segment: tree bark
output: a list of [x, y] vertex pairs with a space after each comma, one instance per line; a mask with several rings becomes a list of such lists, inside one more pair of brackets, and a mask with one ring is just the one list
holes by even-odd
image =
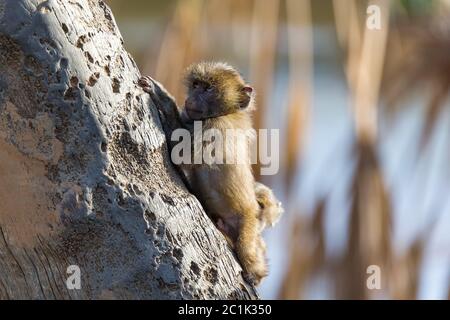
[[[243, 280], [240, 267], [222, 235], [216, 229], [195, 197], [189, 193], [170, 162], [165, 137], [154, 103], [136, 84], [140, 75], [135, 63], [123, 47], [123, 41], [110, 10], [102, 0], [0, 0], [0, 299], [218, 299], [258, 299], [255, 289]], [[71, 265], [79, 266], [81, 273], [81, 289], [72, 289], [65, 284], [70, 275], [66, 269]]]

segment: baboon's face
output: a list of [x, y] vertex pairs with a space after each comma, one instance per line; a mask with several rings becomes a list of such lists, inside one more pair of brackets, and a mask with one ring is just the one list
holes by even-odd
[[185, 111], [191, 120], [200, 120], [224, 115], [240, 111], [247, 108], [251, 103], [253, 89], [247, 85], [236, 71], [228, 66], [220, 64], [203, 63], [205, 64], [199, 64], [189, 70], [185, 83], [187, 87], [187, 98], [185, 102]]
[[221, 105], [220, 95], [216, 87], [206, 82], [198, 80], [193, 80], [188, 92], [188, 96], [185, 102], [185, 106], [186, 112], [191, 119], [195, 120], [199, 120], [221, 115], [220, 114], [221, 109], [217, 107]]

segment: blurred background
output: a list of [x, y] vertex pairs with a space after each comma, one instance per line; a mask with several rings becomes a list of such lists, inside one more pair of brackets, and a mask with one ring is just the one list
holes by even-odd
[[[321, 0], [177, 0], [166, 1], [146, 0], [108, 0], [120, 29], [127, 49], [137, 61], [142, 73], [150, 75], [164, 84], [180, 103], [185, 99], [180, 77], [186, 65], [199, 60], [224, 60], [237, 67], [256, 89], [258, 110], [255, 115], [255, 127], [280, 129], [280, 173], [258, 178], [273, 188], [287, 210], [279, 225], [265, 232], [271, 273], [259, 289], [263, 298], [278, 299], [450, 299], [450, 107], [448, 96], [450, 89], [450, 1], [438, 0]], [[367, 267], [377, 265], [381, 274], [381, 290], [370, 290], [365, 283], [371, 274]]]

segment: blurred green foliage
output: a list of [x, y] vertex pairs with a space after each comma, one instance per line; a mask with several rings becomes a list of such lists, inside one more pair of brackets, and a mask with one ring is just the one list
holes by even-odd
[[423, 15], [427, 15], [431, 13], [436, 4], [436, 0], [400, 0], [400, 4], [402, 8], [408, 15], [413, 16]]

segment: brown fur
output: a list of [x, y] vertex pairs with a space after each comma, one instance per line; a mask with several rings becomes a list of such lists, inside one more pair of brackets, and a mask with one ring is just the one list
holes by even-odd
[[[257, 284], [268, 274], [264, 256], [259, 251], [260, 236], [259, 231], [259, 208], [254, 189], [254, 179], [249, 160], [246, 164], [221, 164], [218, 170], [214, 170], [210, 165], [204, 164], [194, 167], [190, 180], [192, 188], [207, 211], [216, 221], [220, 219], [225, 226], [224, 231], [231, 241], [249, 279]], [[235, 129], [252, 130], [251, 112], [253, 101], [249, 102], [251, 106], [241, 110], [238, 106], [241, 100], [239, 91], [246, 84], [235, 70], [224, 64], [204, 63], [191, 66], [188, 70], [185, 82], [188, 89], [188, 96], [193, 81], [197, 80], [206, 82], [210, 85], [214, 85], [220, 93], [221, 104], [210, 107], [225, 109], [225, 115], [206, 119], [203, 122], [203, 130], [214, 128], [221, 131], [225, 137], [226, 129]], [[250, 156], [247, 145], [238, 146], [236, 150], [232, 150], [231, 141], [225, 140], [226, 152], [231, 152], [246, 159]], [[250, 135], [247, 139], [253, 139]]]
[[[235, 69], [224, 63], [203, 62], [191, 66], [187, 69], [184, 81], [187, 89], [187, 98], [180, 117], [175, 110], [177, 106], [173, 103], [169, 104], [172, 110], [160, 110], [171, 123], [171, 131], [177, 127], [191, 128], [189, 123], [193, 120], [188, 113], [188, 109], [197, 120], [202, 119], [202, 130], [213, 129], [219, 130], [226, 137], [226, 129], [240, 129], [245, 130], [245, 143], [240, 143], [236, 145], [228, 138], [224, 139], [225, 155], [230, 156], [241, 157], [244, 161], [232, 164], [209, 164], [203, 163], [185, 167], [191, 190], [198, 198], [207, 212], [215, 221], [235, 249], [238, 257], [241, 262], [247, 279], [258, 285], [262, 278], [267, 275], [267, 270], [265, 254], [266, 248], [260, 232], [268, 225], [272, 225], [281, 213], [279, 204], [270, 189], [263, 185], [255, 182], [251, 169], [251, 165], [249, 160], [250, 152], [247, 142], [251, 142], [255, 136], [252, 127], [251, 113], [254, 108], [254, 93]], [[156, 91], [164, 91], [159, 84], [148, 78], [143, 78], [139, 83], [145, 87], [157, 85], [156, 89], [145, 91], [155, 94]], [[194, 137], [193, 145], [204, 143], [200, 138], [197, 142]], [[154, 99], [164, 99], [159, 96]]]
[[255, 191], [258, 203], [261, 209], [259, 214], [260, 228], [261, 233], [266, 227], [271, 227], [275, 225], [278, 221], [283, 213], [283, 209], [281, 203], [276, 198], [272, 190], [263, 184], [256, 181], [255, 186]]

